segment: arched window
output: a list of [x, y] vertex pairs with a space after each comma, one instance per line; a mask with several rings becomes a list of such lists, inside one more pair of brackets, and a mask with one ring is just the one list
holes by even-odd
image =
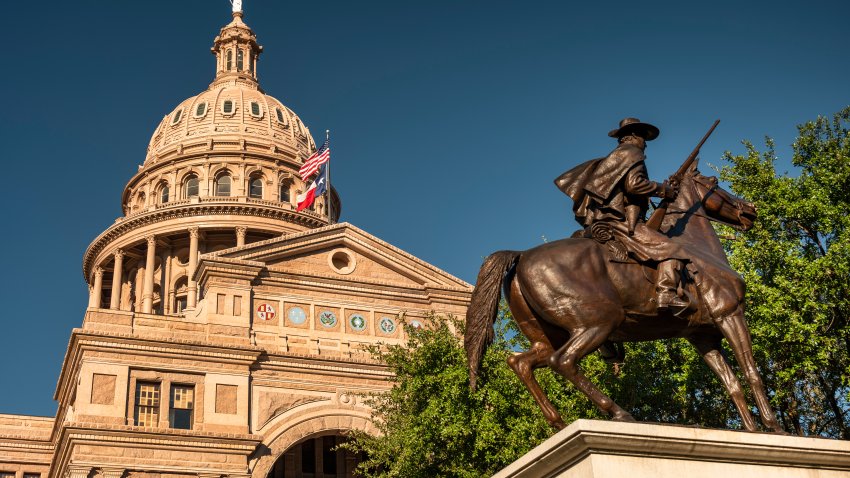
[[232, 50], [227, 50], [226, 57], [226, 70], [228, 70], [228, 71], [232, 69]]
[[261, 117], [261, 109], [259, 103], [255, 101], [250, 102], [250, 107], [251, 115], [257, 117]]
[[174, 125], [178, 123], [182, 117], [183, 109], [181, 108], [174, 113], [171, 124]]
[[252, 61], [251, 54], [252, 53], [248, 52], [247, 57], [248, 66], [249, 70], [253, 75], [254, 72], [254, 62]]
[[187, 177], [184, 184], [184, 197], [187, 198], [194, 197], [199, 195], [199, 181], [196, 175], [192, 175]]
[[198, 104], [196, 110], [195, 115], [196, 119], [204, 116], [206, 112], [207, 104], [206, 102], [201, 102], [203, 103]]
[[168, 202], [170, 197], [169, 198], [170, 190], [168, 184], [164, 184], [161, 189], [160, 194], [160, 201], [163, 205], [164, 204]]
[[291, 199], [290, 198], [290, 185], [285, 182], [280, 185], [279, 197], [281, 202], [290, 203]]
[[243, 71], [244, 67], [244, 54], [243, 50], [239, 49], [237, 51], [237, 71]]
[[263, 189], [262, 178], [258, 177], [250, 179], [249, 190], [249, 197], [257, 199], [262, 199], [263, 195]]
[[224, 174], [216, 178], [214, 186], [214, 196], [230, 196], [231, 190], [231, 178], [228, 174]]

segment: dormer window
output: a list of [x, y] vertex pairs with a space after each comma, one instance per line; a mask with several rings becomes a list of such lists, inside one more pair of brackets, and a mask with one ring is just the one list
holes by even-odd
[[204, 117], [207, 111], [207, 103], [205, 102], [201, 102], [203, 103], [198, 104], [194, 115], [195, 118], [200, 118]]
[[276, 113], [277, 121], [282, 124], [286, 125], [286, 121], [283, 112], [280, 108], [276, 108]]
[[232, 100], [225, 100], [222, 105], [222, 110], [223, 114], [228, 115], [229, 115], [233, 114], [234, 110], [234, 105]]
[[259, 103], [253, 100], [250, 104], [250, 109], [251, 115], [257, 118], [261, 118], [262, 116], [262, 111]]
[[182, 117], [183, 110], [182, 108], [177, 110], [174, 114], [172, 118], [171, 125], [175, 125], [179, 122]]

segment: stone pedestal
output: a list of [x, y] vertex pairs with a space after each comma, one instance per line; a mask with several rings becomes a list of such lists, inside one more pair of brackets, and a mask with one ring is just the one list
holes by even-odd
[[578, 420], [540, 445], [494, 476], [494, 478], [541, 478], [606, 477], [641, 478], [676, 477], [699, 478], [765, 477], [778, 478], [834, 478], [850, 476], [850, 441], [777, 435], [772, 434], [696, 428], [681, 426], [589, 420]]

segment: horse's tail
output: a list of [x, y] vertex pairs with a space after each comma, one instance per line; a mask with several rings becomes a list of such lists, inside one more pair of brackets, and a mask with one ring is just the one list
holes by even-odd
[[466, 326], [464, 340], [470, 374], [470, 389], [475, 390], [481, 363], [481, 359], [486, 349], [494, 340], [494, 334], [493, 325], [497, 317], [502, 281], [506, 273], [521, 254], [516, 251], [498, 251], [487, 257], [481, 267], [466, 315]]

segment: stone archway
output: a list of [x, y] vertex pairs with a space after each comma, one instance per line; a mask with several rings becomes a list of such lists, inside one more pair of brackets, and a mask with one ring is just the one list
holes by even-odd
[[[263, 441], [255, 453], [251, 465], [251, 478], [268, 478], [278, 462], [282, 459], [286, 460], [284, 455], [288, 452], [292, 457], [296, 450], [303, 452], [299, 447], [311, 440], [322, 439], [321, 444], [324, 448], [323, 438], [339, 436], [350, 430], [357, 430], [372, 434], [378, 434], [378, 429], [372, 423], [368, 412], [356, 410], [345, 411], [336, 410], [326, 413], [312, 416], [308, 418], [288, 420], [275, 427]], [[318, 478], [324, 478], [324, 474], [303, 475]], [[314, 450], [317, 444], [314, 440], [313, 444]], [[317, 462], [324, 461], [317, 458]], [[338, 470], [340, 464], [338, 460]]]

